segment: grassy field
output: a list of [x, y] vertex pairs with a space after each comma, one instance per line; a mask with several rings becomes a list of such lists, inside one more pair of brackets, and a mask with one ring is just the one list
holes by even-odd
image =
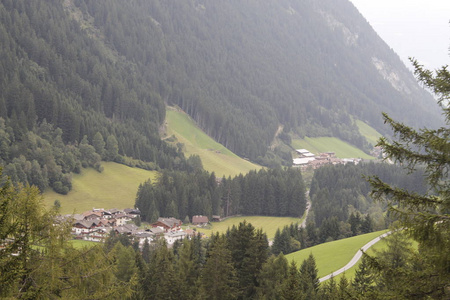
[[374, 146], [377, 142], [377, 141], [382, 135], [377, 131], [373, 128], [367, 124], [359, 120], [356, 120], [356, 124], [361, 134], [362, 135], [366, 138], [368, 142]]
[[[354, 279], [355, 273], [361, 263], [361, 258], [353, 267], [340, 274], [334, 278], [335, 280], [339, 281], [341, 277], [345, 276], [348, 280]], [[381, 240], [370, 248], [368, 249], [366, 253], [370, 255], [374, 255], [376, 251], [381, 251], [387, 248], [387, 244], [385, 240]]]
[[100, 243], [96, 242], [81, 240], [70, 240], [69, 243], [70, 243], [74, 246], [73, 247], [78, 249], [86, 247], [91, 247], [96, 245], [100, 245]]
[[[335, 277], [336, 281], [341, 280], [339, 279], [344, 276], [349, 280], [354, 278], [355, 274], [355, 273], [361, 262], [361, 260], [359, 260], [353, 267], [347, 270], [343, 273]], [[374, 254], [378, 251], [379, 252], [387, 249], [387, 244], [385, 240], [381, 240], [370, 248], [368, 249], [367, 254], [372, 255], [376, 255]], [[418, 243], [414, 241], [411, 241], [413, 249], [418, 249]]]
[[225, 220], [221, 222], [211, 222], [212, 225], [210, 229], [202, 228], [196, 228], [199, 232], [203, 232], [208, 236], [216, 232], [225, 233], [229, 227], [230, 228], [234, 225], [239, 225], [239, 223], [245, 221], [252, 224], [256, 228], [261, 228], [267, 235], [268, 239], [273, 239], [278, 228], [282, 229], [283, 227], [292, 223], [300, 223], [302, 219], [297, 218], [281, 217], [252, 216], [241, 216], [239, 217], [233, 217]]
[[380, 231], [340, 240], [322, 244], [295, 252], [287, 255], [286, 257], [289, 261], [294, 260], [298, 267], [311, 253], [315, 256], [318, 273], [319, 278], [329, 274], [346, 265], [361, 247], [376, 237], [387, 231], [384, 230]]
[[72, 190], [66, 195], [61, 195], [49, 190], [44, 193], [44, 201], [47, 206], [52, 206], [54, 202], [57, 198], [61, 203], [61, 213], [66, 214], [75, 212], [78, 213], [94, 208], [117, 208], [122, 209], [134, 206], [135, 198], [139, 184], [149, 179], [155, 180], [157, 172], [135, 168], [131, 168], [120, 164], [109, 162], [103, 162], [104, 171], [100, 173], [91, 168], [87, 169], [83, 169], [81, 174], [74, 174], [72, 181]]
[[168, 108], [166, 112], [167, 137], [175, 136], [177, 140], [175, 143], [179, 142], [184, 144], [184, 150], [186, 157], [195, 154], [200, 155], [204, 169], [211, 172], [215, 172], [216, 176], [233, 176], [247, 173], [251, 170], [260, 169], [261, 167], [239, 157], [222, 145], [216, 142], [197, 127], [190, 117], [185, 113]]
[[326, 152], [334, 152], [338, 158], [354, 158], [373, 159], [375, 158], [365, 153], [359, 149], [337, 138], [331, 137], [323, 137], [313, 138], [305, 137], [305, 139], [292, 139], [292, 146], [296, 149], [306, 149], [315, 154]]

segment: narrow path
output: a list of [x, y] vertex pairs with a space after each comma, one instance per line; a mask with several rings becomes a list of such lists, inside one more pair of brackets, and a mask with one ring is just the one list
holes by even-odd
[[305, 215], [304, 219], [300, 225], [300, 228], [304, 228], [306, 227], [306, 223], [309, 212], [311, 208], [311, 203], [309, 197], [309, 189], [305, 194], [307, 200], [306, 207]]
[[357, 252], [351, 260], [343, 267], [334, 272], [319, 279], [319, 282], [322, 282], [338, 275], [349, 269], [355, 265], [359, 260], [362, 256], [362, 252], [368, 251], [367, 250], [383, 238], [392, 233], [390, 231], [385, 233], [370, 241], [366, 244], [360, 249]]

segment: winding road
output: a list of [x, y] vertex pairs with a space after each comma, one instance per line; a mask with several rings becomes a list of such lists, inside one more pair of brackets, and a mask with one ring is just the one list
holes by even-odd
[[357, 252], [351, 260], [343, 267], [334, 272], [319, 279], [319, 282], [322, 282], [338, 275], [349, 269], [355, 265], [359, 260], [362, 256], [363, 251], [367, 251], [368, 249], [379, 241], [383, 238], [391, 234], [391, 232], [389, 231], [377, 237], [366, 244], [360, 249]]

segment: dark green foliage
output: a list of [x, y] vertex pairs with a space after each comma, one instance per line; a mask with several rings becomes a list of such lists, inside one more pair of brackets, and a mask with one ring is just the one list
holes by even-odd
[[301, 172], [295, 169], [279, 169], [271, 170], [250, 171], [246, 176], [241, 175], [234, 178], [223, 179], [220, 185], [217, 185], [215, 175], [204, 171], [197, 170], [193, 172], [176, 172], [163, 171], [155, 185], [150, 182], [141, 184], [137, 193], [135, 206], [139, 208], [145, 221], [154, 221], [158, 216], [177, 217], [200, 215], [207, 215], [210, 219], [212, 215], [218, 215], [227, 216], [236, 214], [255, 215], [286, 216], [300, 217], [306, 208], [306, 200]]
[[[277, 1], [256, 2], [218, 1], [202, 4], [193, 1], [170, 3], [161, 0], [141, 1], [112, 1], [107, 4], [94, 0], [64, 1], [33, 1], [19, 0], [2, 2], [0, 8], [0, 34], [2, 59], [0, 63], [0, 115], [12, 130], [10, 143], [14, 144], [45, 119], [56, 128], [62, 129], [62, 142], [76, 144], [86, 135], [91, 142], [96, 135], [95, 152], [103, 157], [100, 133], [105, 143], [111, 134], [117, 141], [106, 155], [106, 160], [126, 160], [125, 156], [152, 163], [152, 167], [179, 168], [183, 163], [179, 151], [160, 140], [158, 130], [165, 117], [165, 103], [177, 105], [193, 117], [206, 133], [241, 156], [272, 166], [291, 163], [290, 153], [281, 147], [267, 151], [280, 124], [285, 127], [278, 139], [289, 144], [291, 132], [301, 136], [336, 136], [368, 151], [368, 145], [349, 116], [355, 116], [383, 131], [382, 122], [377, 113], [382, 109], [416, 123], [416, 115], [425, 115], [426, 122], [437, 123], [439, 118], [426, 101], [417, 101], [405, 111], [405, 92], [397, 90], [380, 75], [373, 61], [374, 56], [399, 74], [404, 83], [409, 81], [406, 69], [351, 5], [342, 1], [311, 2]], [[346, 30], [329, 26], [328, 22], [335, 19]], [[12, 158], [2, 148], [0, 156], [9, 163]], [[418, 90], [418, 95], [407, 95], [418, 99], [424, 94]], [[115, 157], [116, 149], [121, 157]]]
[[300, 217], [306, 209], [306, 201], [304, 184], [301, 172], [296, 169], [281, 169], [277, 169], [261, 170], [257, 172], [253, 170], [244, 176], [238, 176], [232, 179], [223, 180], [220, 187], [222, 191], [222, 197], [224, 204], [224, 216], [237, 214], [254, 215], [287, 216]]
[[345, 165], [327, 166], [315, 170], [311, 185], [310, 192], [314, 221], [319, 230], [318, 242], [323, 242], [366, 233], [385, 228], [387, 219], [383, 213], [384, 207], [374, 201], [370, 195], [370, 185], [364, 177], [370, 174], [377, 174], [386, 181], [396, 186], [403, 187], [419, 192], [425, 192], [427, 187], [423, 179], [423, 173], [421, 169], [409, 175], [399, 166], [377, 163], [361, 163], [357, 165], [349, 164]]
[[314, 256], [311, 253], [308, 258], [302, 262], [300, 269], [300, 274], [302, 286], [303, 291], [306, 296], [306, 299], [310, 299], [314, 298], [317, 293], [319, 289], [319, 284], [318, 271], [316, 265]]
[[[70, 189], [70, 172], [80, 173], [81, 166], [95, 168], [101, 172], [100, 158], [131, 164], [124, 156], [131, 156], [138, 160], [150, 162], [154, 165], [142, 163], [138, 166], [173, 168], [183, 161], [182, 156], [176, 149], [160, 141], [158, 127], [164, 119], [164, 102], [144, 78], [142, 68], [134, 68], [125, 60], [121, 60], [103, 45], [81, 29], [79, 24], [72, 19], [69, 12], [71, 4], [65, 5], [60, 1], [38, 1], [31, 3], [22, 0], [5, 2], [0, 5], [0, 33], [1, 37], [0, 88], [0, 164], [5, 166], [5, 172], [16, 182], [35, 184], [42, 190], [49, 186], [59, 193], [67, 193]], [[23, 164], [22, 156], [31, 164], [36, 160], [40, 169], [34, 164], [30, 179], [30, 167]], [[178, 156], [178, 162], [173, 161]]]
[[352, 282], [352, 286], [355, 292], [359, 295], [366, 297], [370, 297], [370, 296], [374, 289], [374, 275], [370, 269], [369, 270], [369, 265], [367, 256], [363, 255], [361, 262], [356, 271], [354, 278]]
[[[200, 276], [201, 269], [200, 268], [200, 263], [202, 260], [201, 253], [198, 248], [199, 245], [196, 237], [190, 239], [185, 239], [182, 244], [178, 252], [178, 257], [175, 268], [177, 273], [180, 278], [180, 284], [179, 289], [183, 299], [196, 299], [197, 292], [199, 287], [198, 279]], [[205, 278], [209, 278], [212, 282], [218, 282], [216, 280], [211, 280], [212, 278], [210, 274], [205, 276]], [[210, 264], [212, 266], [218, 262], [211, 261]], [[230, 286], [233, 287], [232, 283]], [[225, 271], [221, 270], [220, 272]]]
[[[85, 0], [76, 2], [86, 20], [93, 19], [90, 25], [104, 34], [107, 45], [131, 62], [152, 71], [142, 74], [159, 95], [170, 104], [176, 104], [196, 120], [200, 127], [215, 139], [243, 157], [269, 164], [277, 163], [266, 151], [280, 123], [285, 125], [286, 132], [293, 131], [302, 136], [334, 135], [367, 150], [367, 144], [350, 118], [349, 113], [367, 121], [379, 129], [383, 129], [378, 113], [384, 107], [410, 120], [431, 109], [421, 103], [410, 107], [411, 112], [403, 110], [407, 100], [404, 93], [397, 90], [379, 74], [372, 60], [376, 56], [412, 82], [411, 77], [400, 61], [360, 16], [354, 7], [343, 1], [312, 2], [278, 1], [255, 2], [223, 1], [200, 3], [194, 1], [170, 3], [161, 0], [126, 2], [116, 0], [106, 6], [96, 0]], [[343, 24], [345, 31], [328, 25], [329, 18]], [[109, 116], [121, 106], [111, 101], [107, 107]]]
[[181, 295], [178, 287], [180, 283], [179, 278], [176, 273], [174, 259], [175, 261], [174, 255], [171, 250], [167, 248], [166, 244], [163, 243], [153, 251], [148, 266], [147, 270], [142, 279], [140, 288], [144, 298], [142, 299], [172, 299], [170, 300], [180, 299]]
[[299, 250], [306, 247], [304, 237], [305, 233], [303, 228], [299, 228], [299, 224], [292, 224], [289, 226], [285, 226], [280, 232], [280, 229], [277, 229], [273, 242], [271, 249], [271, 251], [274, 255], [278, 255], [279, 253], [288, 254]]
[[256, 230], [251, 224], [244, 222], [239, 224], [237, 227], [233, 226], [227, 233], [228, 246], [231, 251], [231, 255], [234, 266], [236, 268], [238, 281], [238, 289], [242, 299], [252, 299], [256, 294], [257, 280], [260, 271], [268, 256], [268, 243], [266, 235], [260, 230]]
[[288, 277], [288, 273], [289, 265], [287, 260], [282, 253], [277, 256], [270, 256], [268, 260], [264, 263], [262, 267], [258, 278], [257, 299], [274, 299], [272, 300], [279, 299], [280, 294], [282, 290], [282, 285]]
[[[393, 130], [397, 139], [391, 142], [384, 138], [380, 139], [378, 143], [384, 150], [388, 158], [405, 167], [411, 172], [420, 167], [424, 168], [425, 179], [429, 186], [425, 192], [390, 184], [378, 176], [371, 177], [370, 182], [372, 186], [372, 196], [380, 201], [387, 202], [389, 210], [398, 218], [402, 231], [397, 234], [391, 242], [386, 253], [372, 259], [371, 263], [380, 277], [377, 286], [381, 287], [380, 297], [403, 298], [423, 298], [444, 299], [450, 296], [448, 286], [450, 279], [450, 219], [449, 215], [450, 209], [449, 173], [450, 163], [450, 109], [448, 105], [450, 98], [450, 74], [446, 66], [438, 70], [434, 73], [425, 69], [414, 60], [415, 72], [419, 80], [439, 96], [439, 102], [445, 118], [446, 126], [436, 129], [423, 129], [417, 130], [392, 119], [388, 115], [384, 114], [385, 121]], [[403, 238], [402, 233], [418, 242], [418, 253], [411, 253], [407, 240]]]
[[281, 286], [280, 299], [289, 300], [293, 300], [312, 299], [310, 298], [305, 298], [302, 288], [302, 283], [300, 275], [295, 261], [291, 261], [289, 266], [287, 278], [283, 282]]
[[215, 299], [213, 300], [237, 299], [241, 293], [238, 289], [238, 278], [236, 270], [232, 260], [232, 252], [227, 246], [227, 239], [223, 236], [216, 235], [213, 239], [210, 248], [207, 253], [207, 259], [204, 267], [202, 271], [200, 280], [201, 284], [200, 295], [200, 299]]

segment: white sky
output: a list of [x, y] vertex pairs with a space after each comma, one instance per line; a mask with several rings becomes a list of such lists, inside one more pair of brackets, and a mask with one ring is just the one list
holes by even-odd
[[408, 68], [412, 67], [407, 57], [414, 57], [428, 69], [437, 69], [444, 65], [450, 65], [449, 49], [450, 45], [450, 0], [350, 0], [357, 8], [379, 35], [400, 57]]

